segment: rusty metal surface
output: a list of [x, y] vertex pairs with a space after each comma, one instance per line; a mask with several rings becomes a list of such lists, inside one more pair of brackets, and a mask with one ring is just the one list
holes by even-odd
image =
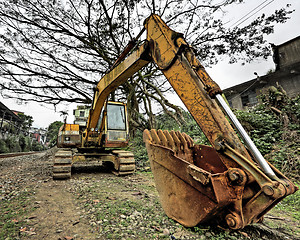
[[[227, 176], [227, 169], [223, 166], [225, 171], [222, 173], [219, 166], [215, 166], [216, 172], [211, 171], [209, 172], [197, 166], [192, 162], [195, 148], [190, 138], [185, 134], [178, 132], [157, 131], [152, 129], [151, 132], [147, 130], [144, 131], [144, 139], [146, 146], [157, 189], [159, 193], [160, 201], [167, 215], [185, 226], [194, 226], [201, 222], [208, 221], [214, 217], [224, 215], [224, 207], [241, 198], [241, 190], [244, 186], [232, 186], [230, 181]], [[214, 152], [213, 148], [206, 148], [206, 153], [210, 149]], [[216, 156], [213, 152], [210, 156]], [[219, 164], [220, 160], [215, 162]], [[207, 162], [207, 159], [202, 160]]]
[[[223, 220], [230, 228], [239, 229], [250, 223], [259, 221], [263, 214], [276, 204], [283, 197], [294, 192], [296, 187], [276, 169], [276, 181], [273, 181], [255, 164], [216, 102], [212, 99], [216, 94], [221, 92], [218, 86], [211, 79], [201, 64], [195, 57], [191, 49], [180, 34], [173, 31], [156, 15], [152, 15], [146, 20], [147, 38], [149, 44], [152, 58], [166, 77], [210, 142], [213, 148], [188, 144], [187, 138], [180, 133], [161, 131], [144, 132], [144, 137], [155, 180], [161, 196], [162, 204], [167, 214], [184, 225], [206, 220], [213, 215], [221, 217], [223, 213], [221, 207], [227, 205], [226, 215]], [[185, 197], [188, 194], [195, 205], [202, 205], [201, 215], [191, 213], [191, 201]], [[171, 211], [183, 208], [188, 213], [180, 212], [177, 216]], [[185, 175], [186, 170], [198, 184], [196, 184]], [[177, 200], [183, 206], [174, 207]], [[198, 196], [197, 200], [193, 199], [193, 194]], [[190, 197], [189, 191], [193, 192]], [[175, 196], [176, 200], [172, 200]]]
[[221, 160], [217, 152], [214, 148], [204, 145], [195, 145], [194, 152], [194, 158], [193, 160], [195, 165], [209, 172], [217, 173], [221, 173], [227, 170], [227, 168]]
[[30, 155], [39, 153], [41, 152], [16, 152], [12, 153], [6, 153], [0, 154], [0, 158], [8, 158], [13, 157], [26, 155]]
[[114, 148], [124, 148], [128, 146], [128, 141], [105, 141], [105, 144], [104, 142], [103, 147]]
[[[199, 223], [212, 220], [220, 222], [233, 229], [239, 229], [250, 223], [259, 221], [265, 213], [283, 198], [297, 190], [295, 186], [277, 170], [274, 170], [278, 178], [273, 182], [254, 162], [214, 99], [214, 95], [221, 92], [219, 86], [213, 82], [201, 64], [195, 57], [192, 49], [185, 41], [182, 34], [172, 31], [157, 15], [153, 14], [145, 22], [145, 27], [147, 31], [147, 41], [140, 47], [101, 79], [97, 86], [84, 137], [84, 142], [89, 138], [99, 144], [101, 135], [93, 136], [92, 130], [96, 128], [101, 110], [108, 95], [112, 91], [149, 62], [153, 61], [163, 73], [185, 105], [210, 142], [213, 147], [195, 145], [190, 137], [183, 133], [173, 131], [151, 130], [144, 130], [144, 139], [161, 203], [167, 215], [185, 226], [194, 226]], [[116, 156], [114, 164], [117, 174], [122, 174], [134, 170], [131, 157], [122, 156], [122, 152], [115, 152]]]
[[[220, 159], [215, 149], [209, 146], [197, 145], [193, 144], [191, 138], [183, 133], [171, 131], [153, 130], [144, 130], [144, 138], [156, 186], [159, 193], [160, 201], [165, 212], [169, 217], [177, 221], [182, 225], [191, 227], [203, 222], [207, 222], [218, 219], [218, 223], [233, 229], [239, 229], [244, 227], [248, 224], [255, 223], [261, 221], [263, 215], [273, 207], [284, 197], [296, 191], [297, 189], [294, 184], [287, 179], [282, 177], [280, 181], [273, 181], [264, 176], [260, 176], [260, 170], [252, 163], [239, 154], [235, 155], [235, 158], [240, 157], [237, 163], [241, 165], [241, 168], [227, 168]], [[249, 181], [248, 177], [249, 173], [254, 176], [254, 180]], [[245, 168], [247, 172], [242, 169], [245, 164], [242, 162], [247, 162]]]

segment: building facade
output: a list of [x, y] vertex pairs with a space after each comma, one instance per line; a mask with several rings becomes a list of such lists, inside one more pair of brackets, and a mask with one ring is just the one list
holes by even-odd
[[81, 105], [76, 107], [78, 108], [73, 110], [74, 119], [75, 117], [74, 124], [78, 124], [81, 128], [84, 128], [86, 126], [89, 114], [90, 107], [88, 106]]
[[271, 44], [273, 51], [273, 60], [276, 67], [275, 71], [263, 76], [257, 76], [256, 78], [244, 83], [228, 88], [223, 91], [231, 107], [237, 109], [244, 109], [252, 106], [258, 103], [258, 96], [267, 92], [270, 87], [282, 87], [286, 93], [290, 97], [294, 97], [300, 94], [300, 36], [299, 36], [291, 40], [280, 45]]
[[43, 129], [44, 128], [39, 128], [31, 127], [29, 131], [30, 135], [32, 138], [33, 139], [39, 143], [45, 145], [47, 145], [46, 141], [47, 139], [47, 130]]

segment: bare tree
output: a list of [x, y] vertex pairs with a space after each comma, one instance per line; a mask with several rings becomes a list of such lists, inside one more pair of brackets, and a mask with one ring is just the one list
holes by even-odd
[[[146, 0], [115, 0], [111, 1], [99, 0], [8, 0], [0, 2], [0, 75], [1, 79], [0, 84], [1, 94], [6, 97], [12, 97], [24, 101], [36, 101], [55, 105], [66, 102], [90, 103], [92, 98], [94, 86], [112, 65], [128, 42], [142, 29], [144, 19], [152, 13], [158, 14], [172, 27], [183, 33], [195, 49], [202, 62], [207, 65], [216, 63], [220, 56], [230, 56], [230, 62], [243, 61], [250, 61], [258, 57], [266, 57], [270, 55], [270, 50], [263, 36], [272, 33], [274, 23], [282, 23], [286, 21], [291, 11], [282, 8], [270, 16], [263, 15], [244, 27], [234, 27], [228, 28], [222, 20], [223, 8], [233, 3], [238, 4], [244, 0], [225, 0], [218, 4], [211, 0], [166, 0], [162, 1]], [[171, 91], [170, 87], [160, 75], [154, 65], [150, 65], [129, 79], [116, 93], [116, 99], [127, 100], [133, 127], [151, 127], [155, 125], [155, 120], [152, 108], [153, 102], [157, 103], [163, 111], [175, 118], [179, 122], [184, 121], [180, 109], [165, 98], [165, 93]], [[144, 117], [145, 112], [149, 117]]]

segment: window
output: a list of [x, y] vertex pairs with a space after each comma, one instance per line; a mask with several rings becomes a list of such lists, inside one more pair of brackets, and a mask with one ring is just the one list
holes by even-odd
[[97, 131], [100, 130], [102, 129], [100, 129], [103, 117], [104, 112], [104, 108], [103, 107], [99, 117], [96, 129]]
[[125, 112], [125, 108], [123, 105], [109, 104], [107, 106], [107, 125], [108, 129], [115, 130], [126, 130]]
[[80, 117], [84, 117], [85, 115], [85, 111], [80, 111]]
[[251, 90], [246, 92], [241, 95], [241, 99], [243, 107], [247, 107], [246, 106], [250, 107], [256, 105], [258, 102], [255, 91], [254, 91]]
[[248, 105], [249, 101], [249, 96], [247, 95], [243, 95], [245, 96], [241, 96], [241, 99], [243, 107]]

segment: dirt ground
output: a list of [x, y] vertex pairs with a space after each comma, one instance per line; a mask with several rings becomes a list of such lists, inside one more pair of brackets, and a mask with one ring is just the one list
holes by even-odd
[[185, 228], [166, 217], [160, 205], [151, 173], [137, 173], [133, 175], [121, 178], [106, 172], [83, 174], [77, 173], [73, 174], [71, 180], [63, 181], [53, 181], [51, 177], [52, 153], [48, 152], [20, 157], [0, 159], [0, 198], [1, 204], [0, 215], [0, 238], [5, 240], [14, 239], [113, 239], [300, 239], [299, 222], [279, 207], [265, 216], [265, 224], [256, 224], [239, 231], [229, 231], [210, 226], [199, 226], [195, 228]]

